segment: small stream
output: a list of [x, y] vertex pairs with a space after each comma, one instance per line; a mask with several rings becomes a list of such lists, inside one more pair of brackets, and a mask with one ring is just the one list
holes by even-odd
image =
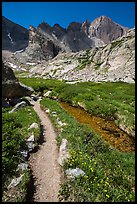
[[107, 120], [103, 118], [97, 116], [93, 116], [88, 113], [83, 109], [78, 107], [71, 106], [71, 105], [65, 102], [61, 102], [60, 104], [63, 109], [64, 109], [70, 114], [77, 119], [80, 123], [85, 124], [92, 128], [92, 129], [98, 133], [111, 145], [117, 149], [124, 152], [131, 152], [135, 151], [135, 143], [134, 138], [130, 137], [130, 136], [120, 129], [115, 125], [114, 121]]

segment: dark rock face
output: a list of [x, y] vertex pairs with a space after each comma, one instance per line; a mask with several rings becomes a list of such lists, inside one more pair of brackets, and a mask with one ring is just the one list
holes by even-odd
[[16, 52], [15, 51], [24, 49], [28, 46], [29, 34], [28, 30], [21, 26], [17, 24], [16, 24], [4, 17], [2, 17], [2, 50], [8, 50], [12, 52]]
[[96, 19], [90, 24], [88, 32], [90, 36], [90, 37], [94, 37], [94, 36], [102, 40], [103, 40], [103, 42], [107, 44], [116, 39], [119, 37], [120, 37], [126, 33], [129, 29], [122, 26], [114, 22], [109, 18], [105, 16], [102, 16]]
[[27, 95], [31, 95], [31, 94], [33, 91], [33, 89], [24, 85], [19, 83], [12, 70], [12, 69], [7, 66], [5, 66], [2, 62], [2, 97], [4, 98], [21, 97]]

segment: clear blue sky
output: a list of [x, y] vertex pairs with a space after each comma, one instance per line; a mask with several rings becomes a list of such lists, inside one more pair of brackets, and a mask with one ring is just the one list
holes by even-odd
[[74, 21], [82, 23], [83, 22], [87, 19], [91, 22], [96, 18], [103, 15], [110, 17], [112, 20], [124, 26], [129, 28], [133, 28], [135, 25], [135, 2], [2, 2], [2, 15], [12, 21], [28, 29], [30, 25], [36, 27], [41, 23], [44, 21], [51, 25], [52, 26], [56, 23], [60, 24], [62, 27], [66, 28], [69, 24], [70, 23]]

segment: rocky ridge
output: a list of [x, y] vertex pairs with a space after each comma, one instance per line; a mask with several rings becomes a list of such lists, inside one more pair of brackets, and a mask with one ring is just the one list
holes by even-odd
[[44, 62], [40, 64], [35, 66], [29, 70], [31, 74], [28, 76], [38, 76], [44, 78], [53, 78], [65, 80], [70, 81], [97, 81], [95, 82], [102, 81], [122, 81], [132, 83], [135, 79], [135, 29], [131, 29], [124, 35], [116, 40], [111, 42], [111, 43], [100, 48], [94, 48], [74, 53], [62, 53], [58, 54], [55, 58], [47, 62], [43, 61]]
[[[109, 18], [105, 16], [101, 16], [93, 21], [91, 23], [87, 20], [82, 23], [75, 22], [71, 22], [66, 29], [62, 28], [59, 24], [55, 24], [54, 26], [50, 26], [47, 22], [43, 22], [36, 28], [30, 26], [29, 30], [18, 26], [12, 22], [7, 19], [3, 18], [2, 17], [3, 43], [2, 49], [4, 50], [3, 55], [5, 54], [5, 50], [15, 52], [14, 54], [18, 60], [25, 64], [27, 61], [31, 61], [40, 62], [43, 60], [50, 60], [56, 56], [60, 53], [67, 52], [76, 52], [90, 48], [97, 47], [101, 47], [106, 44], [107, 44], [126, 33], [128, 29], [114, 22]], [[12, 23], [12, 29], [9, 28]], [[18, 46], [13, 45], [18, 43]], [[24, 43], [24, 48], [23, 46], [22, 42]], [[20, 32], [17, 31], [20, 30]]]
[[44, 22], [40, 24], [37, 28], [30, 26], [29, 31], [29, 40], [28, 47], [22, 52], [17, 51], [8, 55], [8, 59], [2, 54], [4, 63], [13, 69], [23, 73], [27, 72], [27, 77], [32, 77], [53, 78], [70, 81], [122, 81], [131, 83], [134, 82], [135, 76], [135, 29], [129, 29], [119, 25], [106, 16], [101, 16], [91, 23], [87, 20], [81, 24], [81, 23], [74, 22], [70, 23], [66, 30], [58, 24], [56, 24], [52, 27], [48, 24]]

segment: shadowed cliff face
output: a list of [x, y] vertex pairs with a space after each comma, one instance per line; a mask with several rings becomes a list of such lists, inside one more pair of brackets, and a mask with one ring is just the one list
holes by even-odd
[[15, 51], [24, 49], [28, 46], [29, 34], [28, 30], [21, 26], [17, 24], [16, 24], [4, 17], [2, 17], [2, 50], [8, 50], [12, 52], [16, 52]]

